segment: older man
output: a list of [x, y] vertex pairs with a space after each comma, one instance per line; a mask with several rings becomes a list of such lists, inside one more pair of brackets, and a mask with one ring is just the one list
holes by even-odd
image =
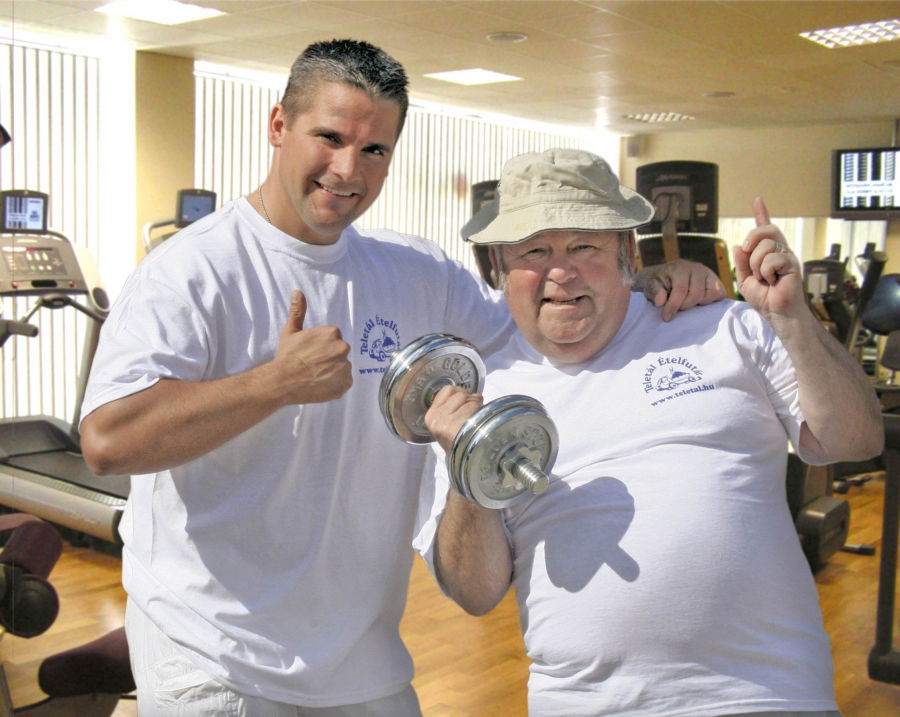
[[[488, 363], [486, 398], [525, 392], [542, 401], [560, 432], [559, 452], [546, 493], [526, 496], [501, 511], [485, 509], [446, 489], [446, 472], [440, 469], [436, 497], [415, 544], [431, 564], [443, 589], [471, 614], [486, 614], [514, 585], [531, 666], [529, 704], [532, 715], [615, 715], [836, 714], [828, 637], [823, 628], [814, 583], [798, 542], [785, 497], [785, 464], [789, 439], [803, 460], [814, 463], [868, 458], [882, 449], [879, 406], [863, 372], [815, 320], [806, 307], [799, 265], [759, 199], [754, 206], [757, 225], [734, 255], [740, 291], [748, 303], [723, 302], [694, 310], [672, 325], [629, 287], [635, 252], [633, 229], [652, 218], [650, 203], [622, 186], [603, 159], [578, 150], [523, 154], [508, 162], [501, 177], [499, 216], [470, 241], [488, 245], [519, 332]], [[465, 419], [482, 404], [482, 398], [448, 386], [439, 393], [425, 421], [446, 451]]]

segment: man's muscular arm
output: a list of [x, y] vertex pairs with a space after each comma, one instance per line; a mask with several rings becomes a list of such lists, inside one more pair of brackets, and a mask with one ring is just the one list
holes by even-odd
[[294, 291], [287, 323], [282, 329], [276, 354], [272, 360], [240, 374], [210, 381], [187, 381], [163, 379], [148, 389], [103, 405], [84, 418], [81, 425], [81, 444], [86, 463], [97, 474], [139, 474], [159, 471], [196, 459], [252, 427], [285, 405], [321, 402], [340, 398], [352, 384], [349, 349], [336, 326], [325, 326], [303, 329], [307, 303], [302, 293]]

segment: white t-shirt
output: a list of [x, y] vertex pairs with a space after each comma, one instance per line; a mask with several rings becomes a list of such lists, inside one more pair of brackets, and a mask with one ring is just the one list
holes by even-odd
[[200, 459], [158, 474], [135, 476], [120, 530], [123, 541], [123, 581], [130, 598], [206, 672], [235, 690], [289, 703], [323, 707], [372, 700], [403, 689], [412, 678], [412, 663], [397, 633], [406, 595], [423, 452], [392, 437], [378, 408], [378, 385], [392, 352], [425, 333], [450, 330], [489, 351], [505, 343], [512, 326], [504, 303], [463, 267], [451, 261], [431, 242], [386, 231], [364, 236], [350, 227], [333, 246], [312, 246], [292, 238], [266, 223], [243, 198], [187, 228], [150, 254], [133, 272], [104, 327], [84, 404], [84, 416], [101, 405], [149, 387], [164, 376], [195, 382], [233, 375], [272, 359], [288, 312], [291, 290], [302, 289], [309, 303], [304, 326], [337, 325], [350, 346], [354, 385], [339, 401], [286, 407]]
[[[519, 333], [488, 362], [485, 400], [512, 393], [531, 394], [545, 405], [559, 432], [559, 451], [546, 493], [524, 497], [502, 512], [514, 558], [514, 584], [530, 665], [529, 708], [533, 715], [658, 715], [692, 717], [779, 710], [834, 710], [832, 664], [812, 575], [804, 558], [786, 501], [785, 480], [788, 438], [797, 446], [801, 421], [795, 376], [784, 348], [763, 318], [746, 304], [724, 302], [694, 309], [665, 324], [658, 310], [633, 293], [625, 322], [611, 343], [585, 365], [554, 364], [534, 350]], [[448, 482], [441, 458], [436, 489], [424, 482], [416, 548], [428, 558]]]

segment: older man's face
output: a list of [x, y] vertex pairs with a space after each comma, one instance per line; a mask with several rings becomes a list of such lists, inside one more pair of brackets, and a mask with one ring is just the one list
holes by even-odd
[[[594, 356], [615, 336], [627, 312], [630, 292], [618, 262], [620, 234], [616, 232], [545, 231], [522, 243], [498, 246], [506, 276], [506, 292], [508, 305], [520, 330], [532, 346], [549, 358], [568, 363], [580, 363]], [[633, 248], [629, 244], [629, 260]]]

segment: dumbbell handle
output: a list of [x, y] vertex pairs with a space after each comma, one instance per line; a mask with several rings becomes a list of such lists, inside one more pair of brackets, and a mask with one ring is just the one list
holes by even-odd
[[443, 378], [434, 381], [426, 390], [423, 396], [423, 401], [426, 407], [430, 408], [437, 393], [445, 386], [456, 385], [456, 383], [449, 379]]
[[[543, 471], [522, 452], [522, 446], [517, 444], [511, 447], [500, 460], [499, 466], [501, 470], [508, 474], [515, 480], [523, 485], [534, 494], [541, 493], [549, 486], [549, 479]], [[430, 408], [436, 395], [443, 387], [457, 384], [449, 379], [443, 378], [435, 381], [428, 387], [423, 397], [424, 404]]]
[[545, 491], [549, 485], [549, 478], [535, 463], [521, 453], [521, 446], [515, 445], [500, 459], [500, 468], [526, 487], [531, 492], [536, 494]]
[[[535, 494], [543, 492], [549, 485], [549, 479], [538, 466], [522, 453], [522, 446], [515, 444], [501, 458], [499, 464], [500, 469], [511, 476], [515, 480], [523, 485], [530, 491]], [[429, 385], [423, 396], [423, 403], [430, 408], [436, 395], [443, 387], [457, 384], [448, 378], [440, 378]]]

